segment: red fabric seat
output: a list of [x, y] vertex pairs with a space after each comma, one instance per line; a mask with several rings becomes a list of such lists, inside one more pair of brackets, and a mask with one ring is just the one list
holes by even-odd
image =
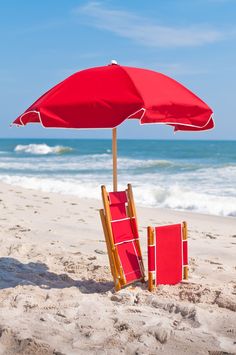
[[188, 262], [187, 247], [187, 240], [183, 238], [183, 224], [174, 224], [154, 228], [153, 233], [154, 234], [153, 243], [148, 245], [148, 265], [149, 273], [151, 272], [155, 281], [155, 285], [162, 284], [176, 284], [182, 281], [184, 277], [184, 267], [187, 267]]
[[126, 280], [127, 283], [133, 282], [133, 281], [141, 279], [143, 275], [142, 276], [140, 261], [140, 256], [138, 255], [138, 251], [136, 243], [136, 241], [130, 241], [132, 242], [127, 242], [117, 245], [118, 252], [123, 270]]

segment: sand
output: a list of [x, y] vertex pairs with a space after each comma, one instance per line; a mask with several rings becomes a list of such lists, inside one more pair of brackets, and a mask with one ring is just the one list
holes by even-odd
[[145, 265], [147, 270], [146, 235], [146, 226], [166, 224], [187, 220], [189, 228], [189, 250], [190, 262], [189, 281], [175, 286], [161, 286], [153, 293], [148, 292], [145, 284], [135, 284], [115, 294], [109, 268], [104, 238], [98, 212], [102, 201], [80, 199], [76, 197], [46, 193], [0, 184], [0, 354], [174, 354], [236, 354], [236, 218], [212, 216], [158, 209], [138, 208], [139, 225], [140, 235]]

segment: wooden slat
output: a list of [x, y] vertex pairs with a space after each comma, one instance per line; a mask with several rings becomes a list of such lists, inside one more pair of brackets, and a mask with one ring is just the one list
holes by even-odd
[[110, 208], [108, 199], [108, 195], [105, 187], [104, 185], [101, 187], [102, 191], [102, 196], [104, 207], [104, 211], [106, 226], [107, 234], [110, 242], [111, 250], [113, 254], [117, 272], [117, 276], [119, 280], [121, 285], [125, 285], [126, 283], [125, 277], [121, 263], [119, 257], [117, 250], [114, 244], [112, 229], [111, 224], [111, 219]]
[[[183, 236], [183, 240], [187, 240], [187, 222], [184, 221], [183, 223], [182, 230]], [[188, 266], [184, 266], [183, 275], [183, 279], [187, 280], [188, 278]]]
[[131, 184], [128, 184], [127, 187], [127, 192], [129, 204], [130, 209], [130, 213], [131, 213], [130, 217], [135, 217], [137, 223], [137, 217], [136, 210], [134, 202], [133, 193]]
[[[148, 233], [148, 246], [152, 246], [154, 243], [154, 229], [151, 227], [149, 225], [147, 229]], [[148, 275], [148, 289], [151, 293], [153, 291], [154, 287], [155, 278], [153, 278], [153, 272], [149, 272]]]
[[[137, 229], [138, 231], [138, 222], [137, 217], [136, 210], [134, 202], [133, 193], [131, 184], [128, 184], [127, 186], [127, 190], [126, 190], [128, 198], [128, 213], [130, 218], [134, 217], [136, 222]], [[146, 281], [145, 280], [145, 271], [143, 261], [141, 248], [139, 239], [137, 239], [136, 242], [137, 247], [140, 257], [140, 261], [142, 276], [142, 282]]]

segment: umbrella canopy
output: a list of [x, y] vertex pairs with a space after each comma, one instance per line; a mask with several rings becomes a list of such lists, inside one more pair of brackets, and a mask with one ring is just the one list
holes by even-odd
[[[209, 106], [184, 86], [167, 76], [157, 72], [145, 69], [122, 66], [113, 61], [112, 65], [92, 68], [80, 71], [74, 74], [52, 88], [31, 105], [26, 111], [12, 123], [19, 125], [25, 125], [29, 123], [41, 123], [44, 127], [84, 129], [99, 128], [113, 128], [113, 163], [114, 171], [113, 175], [116, 181], [116, 132], [115, 128], [127, 119], [139, 119], [141, 124], [148, 124], [153, 123], [173, 126], [175, 131], [179, 130], [188, 131], [198, 131], [211, 129], [215, 126], [212, 116], [213, 112]], [[118, 186], [116, 182], [114, 189]]]

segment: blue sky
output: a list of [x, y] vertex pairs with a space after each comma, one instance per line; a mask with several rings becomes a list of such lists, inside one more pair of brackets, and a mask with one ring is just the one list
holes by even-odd
[[119, 137], [126, 138], [199, 139], [236, 139], [236, 117], [235, 113], [236, 91], [236, 0], [162, 0], [108, 1], [43, 0], [39, 1], [25, 0], [9, 0], [0, 2], [0, 95], [1, 99], [0, 114], [1, 124], [0, 137], [37, 137], [108, 138], [112, 135], [109, 130], [84, 131], [46, 130], [37, 125], [20, 128], [10, 128], [9, 124], [44, 92], [74, 72], [88, 67], [108, 64], [114, 58], [121, 64], [150, 68], [164, 73], [176, 79], [192, 90], [212, 107], [215, 113], [216, 127], [214, 131], [195, 133], [178, 133], [174, 136], [171, 128], [158, 125], [145, 126], [140, 127], [138, 122], [130, 122], [122, 125], [119, 129]]

